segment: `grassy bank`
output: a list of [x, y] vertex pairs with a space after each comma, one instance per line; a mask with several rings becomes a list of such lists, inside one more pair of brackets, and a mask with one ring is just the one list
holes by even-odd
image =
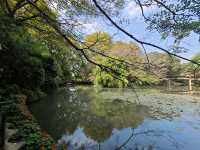
[[27, 105], [26, 106], [27, 100], [27, 96], [21, 93], [15, 92], [11, 89], [10, 88], [6, 89], [0, 89], [0, 111], [6, 115], [6, 122], [10, 124], [9, 125], [8, 128], [18, 130], [15, 134], [10, 137], [9, 142], [13, 142], [13, 143], [21, 141], [25, 141], [25, 146], [21, 149], [32, 150], [43, 149], [47, 150], [52, 149], [52, 146], [54, 143], [53, 139], [45, 132], [40, 128], [40, 126], [37, 121], [32, 115], [29, 111]]

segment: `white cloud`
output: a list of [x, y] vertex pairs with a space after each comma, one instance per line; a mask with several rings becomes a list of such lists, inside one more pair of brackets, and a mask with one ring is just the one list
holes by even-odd
[[99, 22], [95, 21], [93, 22], [83, 23], [82, 26], [83, 27], [82, 30], [84, 33], [89, 34], [96, 32], [101, 31], [102, 28]]
[[[123, 11], [124, 15], [125, 15], [129, 18], [141, 18], [142, 16], [142, 14], [140, 6], [138, 5], [133, 1], [128, 1], [126, 6]], [[151, 6], [153, 7], [143, 7], [144, 13], [145, 14], [147, 15], [151, 13], [155, 10], [155, 7]]]
[[128, 3], [124, 10], [124, 14], [125, 12], [128, 16], [133, 17], [135, 17], [139, 15], [140, 15], [140, 10], [139, 5], [138, 7], [134, 1], [132, 1]]

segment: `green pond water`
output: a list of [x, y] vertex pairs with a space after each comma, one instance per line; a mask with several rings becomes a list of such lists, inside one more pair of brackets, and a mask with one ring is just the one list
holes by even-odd
[[54, 94], [48, 96], [42, 100], [31, 105], [30, 109], [43, 128], [45, 130], [59, 143], [66, 143], [69, 145], [68, 150], [82, 149], [91, 150], [115, 150], [119, 149], [132, 150], [200, 150], [200, 95], [193, 96], [182, 93], [173, 92], [173, 94], [164, 89], [160, 90], [156, 89], [137, 89], [136, 91], [132, 89], [115, 89], [87, 87], [71, 87], [60, 90]]

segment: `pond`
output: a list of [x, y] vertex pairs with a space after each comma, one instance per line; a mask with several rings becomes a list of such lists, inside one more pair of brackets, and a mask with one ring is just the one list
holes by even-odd
[[68, 145], [68, 150], [80, 149], [89, 150], [120, 150], [118, 149], [132, 150], [200, 150], [200, 97], [177, 93], [170, 94], [164, 90], [161, 91], [156, 89], [139, 89], [135, 90], [131, 89], [115, 89], [87, 87], [72, 87], [60, 90], [54, 94], [48, 96], [42, 100], [31, 105], [30, 109], [36, 118], [40, 123], [42, 128], [48, 132], [58, 143], [64, 143]]

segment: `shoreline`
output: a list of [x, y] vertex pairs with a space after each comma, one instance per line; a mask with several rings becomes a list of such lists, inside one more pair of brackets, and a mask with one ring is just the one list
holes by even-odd
[[[55, 143], [53, 139], [47, 132], [42, 129], [39, 123], [33, 115], [29, 110], [27, 103], [27, 96], [26, 96], [22, 94], [11, 94], [7, 97], [4, 97], [4, 103], [0, 108], [1, 108], [1, 112], [5, 113], [6, 120], [4, 121], [6, 122], [5, 135], [8, 136], [4, 138], [4, 146], [5, 150], [10, 150], [9, 147], [15, 147], [11, 145], [16, 145], [17, 150], [18, 149], [28, 148], [29, 149], [41, 149], [50, 150]], [[10, 98], [12, 99], [9, 104], [6, 100]], [[17, 144], [21, 144], [19, 143], [24, 143], [22, 144], [17, 149]]]

